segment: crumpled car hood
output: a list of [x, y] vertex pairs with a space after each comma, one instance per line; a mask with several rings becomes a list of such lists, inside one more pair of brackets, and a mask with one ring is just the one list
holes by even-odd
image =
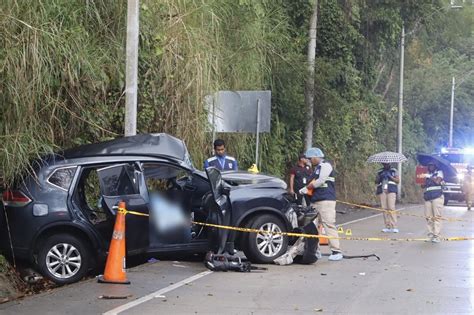
[[[246, 187], [252, 186], [258, 188], [272, 188], [287, 189], [287, 184], [281, 179], [277, 177], [269, 175], [263, 174], [257, 174], [244, 171], [225, 171], [221, 173], [222, 179], [229, 185], [233, 187], [239, 186]], [[196, 173], [205, 178], [207, 178], [205, 171], [195, 170], [195, 174]]]
[[287, 185], [284, 181], [279, 178], [273, 176], [262, 174], [257, 174], [241, 171], [234, 172], [233, 170], [229, 172], [222, 172], [222, 177], [226, 183], [232, 186], [237, 186], [250, 185], [255, 186], [261, 188], [269, 188], [273, 187], [275, 188], [286, 189]]

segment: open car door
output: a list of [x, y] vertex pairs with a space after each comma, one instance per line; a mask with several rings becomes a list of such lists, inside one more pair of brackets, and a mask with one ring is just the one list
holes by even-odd
[[[117, 206], [120, 201], [125, 201], [127, 210], [149, 214], [148, 203], [148, 195], [140, 194], [143, 178], [142, 173], [131, 164], [119, 164], [98, 169], [102, 198], [101, 202], [103, 207], [116, 216]], [[126, 215], [126, 244], [127, 252], [132, 254], [146, 251], [149, 245], [148, 232], [148, 217], [132, 215]]]
[[[231, 217], [232, 213], [231, 208], [231, 204], [229, 196], [229, 188], [222, 179], [220, 171], [216, 168], [210, 167], [205, 170], [210, 183], [211, 189], [211, 195], [208, 195], [205, 202], [205, 206], [209, 209], [210, 213], [209, 217], [211, 222], [209, 223], [228, 226], [231, 224]], [[229, 230], [216, 228], [211, 228], [210, 235], [211, 248], [215, 253], [220, 254], [224, 253], [230, 232]]]

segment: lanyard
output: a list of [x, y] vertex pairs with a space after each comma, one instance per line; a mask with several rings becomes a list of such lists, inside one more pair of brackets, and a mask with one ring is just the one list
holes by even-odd
[[217, 159], [221, 167], [221, 170], [224, 170], [225, 168], [225, 160], [226, 160], [225, 156], [223, 157], [222, 158], [222, 162], [220, 157], [217, 157]]

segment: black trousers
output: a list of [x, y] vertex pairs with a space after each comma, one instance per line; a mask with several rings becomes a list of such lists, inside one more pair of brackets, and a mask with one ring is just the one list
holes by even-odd
[[296, 193], [296, 200], [295, 200], [298, 205], [303, 205], [303, 200], [305, 200], [306, 206], [309, 206], [310, 204], [310, 200], [309, 196], [305, 195], [302, 195], [297, 192]]

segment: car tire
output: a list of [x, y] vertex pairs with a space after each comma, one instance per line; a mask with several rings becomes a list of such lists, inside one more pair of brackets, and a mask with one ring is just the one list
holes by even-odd
[[[288, 247], [288, 237], [283, 235], [272, 235], [261, 233], [250, 233], [242, 239], [243, 243], [243, 250], [247, 258], [254, 263], [272, 263], [277, 258], [286, 252]], [[287, 230], [285, 225], [280, 219], [273, 215], [269, 214], [256, 216], [247, 223], [247, 228], [277, 232], [286, 232]]]
[[90, 251], [84, 241], [80, 238], [70, 234], [58, 234], [48, 237], [40, 246], [38, 256], [38, 266], [42, 274], [49, 279], [57, 284], [61, 285], [73, 283], [78, 281], [86, 275], [91, 265], [90, 260]]

